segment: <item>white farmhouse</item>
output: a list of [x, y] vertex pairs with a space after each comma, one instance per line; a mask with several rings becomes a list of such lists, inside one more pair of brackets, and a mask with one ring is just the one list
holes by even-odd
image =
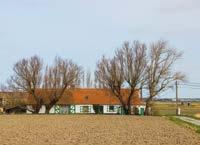
[[[123, 114], [123, 110], [121, 106], [121, 104], [117, 97], [114, 96], [110, 90], [104, 89], [74, 89], [72, 90], [64, 93], [64, 94], [57, 104], [52, 107], [50, 111], [50, 113], [64, 114], [93, 114], [97, 113], [100, 114]], [[131, 100], [132, 113], [137, 112], [137, 114], [144, 114], [145, 106], [144, 102], [140, 99], [140, 95], [139, 90], [137, 90], [133, 97], [132, 102]], [[31, 110], [33, 105], [35, 105], [35, 102], [33, 97], [29, 96], [26, 102], [27, 102], [27, 107]], [[45, 104], [49, 103], [48, 96], [44, 97], [44, 104], [41, 108], [39, 113], [45, 113], [45, 108], [46, 110]], [[122, 90], [124, 98], [123, 97], [124, 101], [126, 101], [128, 97], [128, 89], [124, 89]], [[29, 111], [27, 111], [27, 113], [32, 113]]]

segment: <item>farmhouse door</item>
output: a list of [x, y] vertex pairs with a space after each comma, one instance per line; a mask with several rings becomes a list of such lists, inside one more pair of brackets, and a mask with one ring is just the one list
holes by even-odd
[[140, 115], [144, 115], [145, 109], [144, 108], [140, 108]]
[[99, 111], [98, 109], [99, 113], [98, 111], [99, 114], [103, 114], [103, 106], [99, 106]]

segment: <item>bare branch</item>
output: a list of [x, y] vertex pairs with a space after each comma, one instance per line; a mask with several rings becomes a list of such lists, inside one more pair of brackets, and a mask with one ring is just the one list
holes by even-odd
[[178, 59], [182, 56], [182, 53], [177, 51], [176, 49], [172, 48], [169, 47], [167, 42], [162, 40], [159, 41], [154, 43], [152, 43], [150, 47], [149, 62], [146, 69], [147, 73], [146, 77], [148, 92], [149, 90], [149, 98], [147, 99], [146, 112], [145, 112], [148, 116], [148, 112], [147, 111], [149, 106], [149, 102], [156, 96], [170, 88], [171, 84], [174, 80], [182, 80], [186, 77], [181, 73], [175, 72], [172, 70], [173, 66]]
[[8, 82], [8, 87], [10, 90], [17, 91], [21, 91], [26, 92], [33, 96], [37, 104], [35, 109], [35, 113], [38, 113], [40, 106], [41, 108], [42, 102], [42, 98], [38, 95], [36, 93], [36, 89], [40, 88], [41, 86], [41, 79], [42, 75], [41, 73], [43, 64], [41, 58], [38, 57], [38, 56], [34, 56], [29, 59], [23, 59], [19, 61], [15, 64], [13, 69], [14, 73], [7, 82]]
[[44, 90], [48, 91], [45, 93], [48, 94], [49, 98], [49, 104], [46, 105], [46, 113], [49, 113], [49, 111], [59, 100], [63, 95], [63, 94], [67, 89], [71, 89], [79, 85], [82, 73], [82, 68], [70, 60], [65, 60], [59, 57], [56, 57], [55, 60], [54, 64], [52, 67], [48, 67], [47, 65], [43, 81], [43, 90]]

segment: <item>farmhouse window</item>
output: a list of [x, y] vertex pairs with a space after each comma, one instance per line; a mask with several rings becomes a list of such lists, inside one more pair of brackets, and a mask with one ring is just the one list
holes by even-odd
[[115, 107], [113, 106], [109, 106], [108, 110], [109, 108], [109, 112], [114, 112], [115, 111]]
[[90, 111], [90, 107], [88, 106], [81, 106], [80, 108], [80, 112], [83, 113], [89, 113]]

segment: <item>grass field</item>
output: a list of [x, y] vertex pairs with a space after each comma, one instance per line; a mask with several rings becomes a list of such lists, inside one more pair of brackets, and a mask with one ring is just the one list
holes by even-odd
[[[153, 115], [162, 115], [160, 116], [164, 115], [171, 116], [176, 115], [176, 103], [172, 102], [162, 102], [156, 101], [152, 103], [152, 109]], [[194, 102], [189, 105], [191, 106], [188, 106], [187, 104], [181, 105], [179, 102], [179, 106], [181, 109], [181, 115], [191, 116], [193, 117], [200, 118], [200, 102]]]
[[147, 117], [125, 116], [120, 116], [112, 115], [114, 116], [94, 115], [27, 115], [0, 115], [0, 128], [1, 132], [0, 139], [0, 144], [5, 145], [66, 145], [70, 144], [75, 145], [79, 144], [82, 145], [127, 145], [131, 144], [136, 145], [180, 145], [195, 145], [200, 144], [200, 136], [193, 131], [184, 127], [178, 125], [172, 122], [165, 117]]

